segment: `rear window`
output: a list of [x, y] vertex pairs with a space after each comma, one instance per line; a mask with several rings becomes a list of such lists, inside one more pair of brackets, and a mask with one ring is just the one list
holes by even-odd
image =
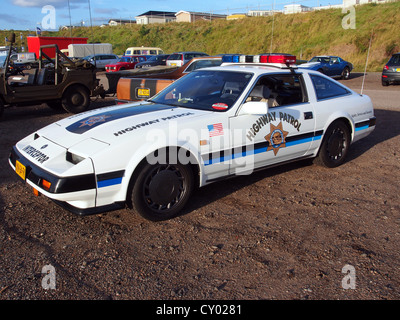
[[313, 83], [317, 98], [317, 100], [321, 100], [333, 98], [343, 96], [348, 94], [351, 92], [346, 89], [338, 84], [334, 82], [329, 79], [315, 75], [310, 75]]
[[182, 55], [180, 54], [173, 54], [167, 59], [170, 60], [182, 60]]
[[393, 55], [390, 60], [389, 59], [388, 65], [400, 65], [400, 55]]

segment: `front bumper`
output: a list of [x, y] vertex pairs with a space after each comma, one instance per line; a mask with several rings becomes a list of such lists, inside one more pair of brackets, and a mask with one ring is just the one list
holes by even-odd
[[[85, 215], [94, 214], [119, 209], [125, 205], [122, 203], [116, 203], [99, 207], [96, 207], [97, 185], [99, 181], [95, 174], [85, 174], [77, 176], [64, 177], [60, 177], [49, 172], [37, 166], [27, 159], [14, 147], [10, 153], [9, 162], [14, 171], [15, 171], [17, 161], [25, 167], [25, 182], [42, 194], [69, 211], [79, 215]], [[44, 181], [50, 182], [50, 187], [45, 189]]]

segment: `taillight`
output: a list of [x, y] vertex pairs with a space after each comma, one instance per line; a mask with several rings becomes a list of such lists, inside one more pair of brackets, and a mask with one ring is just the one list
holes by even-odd
[[389, 70], [389, 68], [386, 64], [384, 67], [384, 70]]

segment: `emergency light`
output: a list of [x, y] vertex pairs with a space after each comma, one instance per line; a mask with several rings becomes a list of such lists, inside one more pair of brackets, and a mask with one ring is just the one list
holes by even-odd
[[250, 55], [242, 55], [236, 54], [238, 55], [224, 55], [222, 58], [222, 63], [256, 63], [261, 64], [259, 63], [268, 64], [282, 64], [286, 66], [296, 64], [296, 56], [288, 54], [272, 54]]

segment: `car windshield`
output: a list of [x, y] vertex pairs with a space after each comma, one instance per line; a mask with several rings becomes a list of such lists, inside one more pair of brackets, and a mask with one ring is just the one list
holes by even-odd
[[129, 57], [123, 57], [118, 61], [121, 62], [131, 62], [131, 58]]
[[152, 56], [146, 60], [148, 61], [146, 62], [151, 61], [158, 61], [159, 58], [160, 60], [160, 57], [156, 56]]
[[196, 109], [215, 111], [225, 111], [231, 108], [246, 87], [253, 75], [253, 73], [226, 71], [201, 70], [192, 72], [173, 83], [150, 100], [152, 102]]
[[318, 62], [329, 63], [330, 59], [329, 57], [314, 57], [308, 62]]
[[[7, 57], [7, 53], [6, 51], [0, 51], [0, 67], [2, 67], [3, 68]], [[2, 53], [4, 52], [4, 54]]]

